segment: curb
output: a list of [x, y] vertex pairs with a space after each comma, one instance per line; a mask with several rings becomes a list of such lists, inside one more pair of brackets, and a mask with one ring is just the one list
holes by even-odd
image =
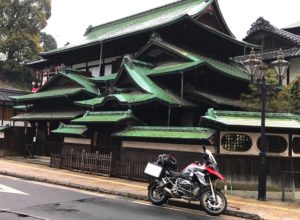
[[[88, 191], [114, 195], [139, 200], [148, 201], [148, 197], [146, 196], [141, 195], [133, 193], [128, 193], [119, 191], [111, 190], [104, 188], [85, 185], [68, 182], [67, 182], [45, 178], [38, 177], [11, 172], [0, 170], [0, 175], [10, 176], [27, 180], [41, 182], [73, 188], [86, 190]], [[238, 211], [229, 210], [222, 214], [226, 215], [243, 218], [246, 219], [250, 219], [259, 220], [263, 219], [258, 215], [256, 214], [252, 214]], [[173, 200], [169, 200], [167, 204], [192, 209], [199, 209], [199, 205], [194, 204], [190, 203]]]

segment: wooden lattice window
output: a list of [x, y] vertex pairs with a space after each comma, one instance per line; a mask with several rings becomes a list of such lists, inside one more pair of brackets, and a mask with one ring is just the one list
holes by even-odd
[[293, 138], [292, 146], [293, 150], [293, 152], [299, 154], [300, 152], [300, 137], [297, 137]]
[[[267, 135], [266, 134], [265, 139], [266, 152], [273, 153], [280, 153], [284, 152], [287, 148], [287, 142], [285, 138], [281, 136], [273, 135]], [[260, 137], [257, 141], [257, 145], [260, 151], [261, 149], [261, 139]]]
[[243, 152], [247, 151], [251, 148], [252, 144], [252, 140], [251, 139], [248, 135], [235, 133], [228, 133], [223, 136], [221, 141], [221, 145], [225, 150], [230, 151]]

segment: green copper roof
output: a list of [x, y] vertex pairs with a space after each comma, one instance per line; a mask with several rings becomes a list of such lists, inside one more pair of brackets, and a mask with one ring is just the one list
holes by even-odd
[[75, 118], [83, 114], [84, 112], [85, 111], [75, 110], [70, 110], [58, 111], [52, 110], [54, 111], [49, 111], [43, 110], [45, 111], [40, 110], [42, 111], [34, 111], [27, 113], [20, 114], [11, 118], [11, 120], [18, 121], [27, 121], [46, 120], [46, 121], [53, 120], [70, 120]]
[[228, 75], [246, 80], [250, 79], [249, 75], [244, 68], [241, 67], [232, 61], [228, 60], [227, 62], [222, 61], [202, 55], [193, 53], [166, 42], [164, 41], [155, 41], [155, 44], [160, 45], [164, 48], [166, 48], [176, 53], [179, 53], [194, 62], [191, 63], [187, 62], [188, 63], [185, 63], [180, 66], [179, 67], [177, 63], [173, 68], [171, 64], [167, 69], [167, 67], [162, 68], [158, 67], [153, 69], [153, 73], [149, 72], [148, 74], [150, 75], [155, 74], [159, 74], [167, 72], [169, 67], [170, 69], [178, 67], [183, 69], [182, 70], [193, 67], [196, 67], [201, 65], [205, 65], [216, 70], [220, 72]]
[[88, 45], [95, 44], [103, 41], [120, 37], [145, 30], [150, 30], [157, 27], [168, 24], [172, 23], [177, 20], [185, 16], [196, 16], [202, 12], [211, 4], [211, 0], [207, 2], [203, 0], [187, 0], [185, 1], [180, 1], [154, 9], [138, 14], [134, 15], [114, 21], [88, 29], [82, 40], [76, 43], [72, 44], [47, 52], [40, 53], [43, 55], [50, 54], [57, 52], [69, 50], [69, 49], [82, 47]]
[[81, 86], [87, 91], [93, 94], [99, 94], [98, 90], [95, 84], [89, 81], [88, 78], [78, 74], [76, 74], [76, 71], [69, 69], [67, 69], [63, 72], [61, 72], [61, 76], [62, 75], [77, 83], [77, 84]]
[[199, 99], [203, 100], [203, 99], [218, 105], [224, 105], [228, 106], [239, 107], [240, 105], [240, 101], [237, 99], [233, 99], [221, 96], [221, 95], [212, 94], [207, 92], [197, 90], [197, 89], [190, 88], [186, 88], [185, 90], [185, 94], [189, 94], [193, 97], [199, 98]]
[[[78, 74], [78, 71], [69, 69], [67, 69], [64, 71], [59, 73], [54, 76], [38, 90], [38, 92], [20, 96], [16, 96], [10, 97], [18, 101], [24, 102], [29, 101], [43, 99], [55, 98], [64, 97], [72, 95], [75, 95], [82, 92], [86, 93], [92, 96], [99, 95], [99, 92], [97, 88], [94, 83], [90, 82], [87, 78], [83, 76]], [[59, 80], [59, 76], [60, 77], [66, 78], [75, 83], [76, 87], [57, 89], [51, 89], [51, 86], [56, 83], [55, 82]]]
[[99, 93], [97, 88], [95, 84], [90, 81], [89, 80], [88, 78], [82, 75], [83, 74], [85, 74], [82, 72], [77, 70], [66, 68], [68, 69], [66, 69], [62, 71], [50, 78], [50, 80], [42, 86], [39, 90], [41, 92], [48, 89], [50, 86], [50, 85], [54, 84], [57, 79], [57, 78], [62, 77], [68, 79], [73, 82], [80, 87], [81, 87], [91, 94], [97, 94]]
[[13, 106], [14, 109], [19, 110], [26, 110], [30, 109], [35, 105], [30, 104], [28, 105], [19, 105]]
[[71, 95], [74, 95], [84, 91], [84, 89], [80, 88], [67, 88], [63, 89], [59, 89], [46, 91], [42, 92], [32, 93], [27, 95], [17, 96], [13, 96], [12, 98], [18, 101], [23, 101], [21, 102], [28, 101], [43, 99], [56, 98], [63, 97]]
[[131, 104], [139, 103], [143, 102], [148, 101], [155, 98], [155, 96], [151, 94], [147, 94], [136, 92], [132, 92], [134, 93], [128, 93], [114, 94], [110, 94], [104, 97], [99, 97], [87, 100], [81, 101], [75, 101], [74, 103], [78, 105], [89, 107], [93, 107], [92, 108], [103, 105], [108, 100], [114, 99], [117, 100], [122, 103]]
[[143, 66], [138, 65], [134, 65], [134, 67], [130, 67], [129, 65], [125, 64], [124, 65], [125, 69], [138, 86], [144, 91], [154, 95], [158, 98], [170, 104], [180, 104], [177, 99], [168, 92], [164, 90], [154, 83], [151, 79], [146, 76], [145, 72], [149, 72], [149, 68], [147, 68]]
[[77, 135], [81, 136], [89, 129], [84, 125], [61, 125], [56, 129], [51, 131], [51, 132], [56, 134], [71, 135]]
[[75, 104], [88, 107], [95, 107], [102, 104], [105, 98], [106, 97], [96, 97], [96, 98], [80, 101], [75, 101], [74, 104]]
[[[256, 127], [261, 127], [261, 112], [253, 112], [231, 111], [217, 111], [213, 109], [209, 109], [205, 116], [202, 116], [201, 119], [210, 121], [211, 122], [228, 126], [235, 126]], [[265, 126], [271, 128], [281, 128], [300, 129], [300, 116], [288, 113], [266, 113]]]
[[97, 77], [93, 77], [89, 78], [90, 81], [98, 83], [96, 82], [104, 82], [111, 81], [115, 80], [118, 74], [119, 73], [112, 73], [112, 74], [104, 76]]
[[119, 122], [133, 118], [132, 112], [129, 110], [127, 111], [110, 111], [104, 112], [106, 111], [92, 112], [87, 112], [82, 116], [84, 117], [78, 118], [76, 119], [71, 121], [72, 123], [81, 124], [103, 123], [112, 123]]
[[121, 94], [113, 94], [111, 95], [115, 97], [121, 102], [123, 102], [131, 104], [131, 103], [135, 103], [147, 101], [151, 99], [155, 98], [155, 96], [151, 94], [139, 93], [123, 93]]
[[146, 73], [149, 76], [164, 75], [162, 74], [174, 73], [182, 71], [185, 71], [189, 69], [196, 68], [198, 65], [199, 67], [199, 62], [187, 62], [185, 63], [181, 63], [171, 64], [160, 66], [158, 66], [154, 68], [150, 71]]
[[136, 126], [131, 128], [127, 130], [116, 133], [116, 134], [113, 135], [116, 136], [124, 138], [153, 138], [174, 139], [195, 139], [199, 140], [208, 139], [212, 137], [215, 133], [214, 129], [195, 127], [152, 127]]

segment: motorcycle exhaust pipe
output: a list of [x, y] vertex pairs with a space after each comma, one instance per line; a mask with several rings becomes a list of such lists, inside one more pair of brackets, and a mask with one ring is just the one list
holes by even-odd
[[164, 188], [163, 187], [164, 191], [171, 195], [173, 194], [171, 190], [169, 188], [165, 187]]

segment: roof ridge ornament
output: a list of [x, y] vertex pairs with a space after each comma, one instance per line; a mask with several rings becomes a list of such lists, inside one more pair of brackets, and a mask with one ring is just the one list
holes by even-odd
[[276, 28], [272, 25], [271, 24], [268, 20], [265, 20], [261, 15], [254, 23], [253, 22], [249, 31], [247, 31], [247, 35], [249, 35], [258, 30], [266, 28], [270, 29], [274, 29]]
[[206, 115], [214, 118], [218, 118], [217, 117], [215, 110], [213, 108], [209, 108], [206, 113]]
[[90, 113], [90, 111], [86, 111], [83, 116], [84, 117], [88, 116]]
[[127, 117], [132, 117], [133, 115], [132, 110], [130, 109], [128, 109], [125, 114], [124, 116]]
[[84, 36], [90, 32], [93, 27], [92, 25], [89, 25], [86, 30], [84, 34]]
[[134, 67], [133, 63], [133, 59], [131, 55], [125, 55], [123, 58], [122, 64], [123, 62], [123, 64], [127, 64], [131, 69]]
[[149, 42], [150, 41], [154, 41], [163, 42], [164, 41], [160, 34], [157, 32], [153, 32], [150, 36]]

